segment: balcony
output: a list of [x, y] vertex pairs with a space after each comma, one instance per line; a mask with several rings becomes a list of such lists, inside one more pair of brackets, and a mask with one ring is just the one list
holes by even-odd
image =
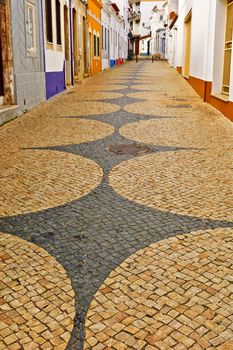
[[150, 22], [146, 22], [148, 23], [142, 23], [143, 28], [150, 31], [151, 30], [151, 26]]
[[141, 12], [139, 11], [135, 12], [137, 11], [134, 11], [130, 13], [129, 16], [129, 20], [133, 20], [137, 21], [141, 19]]

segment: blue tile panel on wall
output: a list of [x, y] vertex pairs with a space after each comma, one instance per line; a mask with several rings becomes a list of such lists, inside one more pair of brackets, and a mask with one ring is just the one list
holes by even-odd
[[65, 85], [65, 71], [64, 66], [62, 71], [54, 72], [46, 72], [46, 99], [48, 99], [57, 94], [65, 90], [66, 86]]
[[110, 67], [113, 67], [115, 65], [116, 61], [114, 60], [110, 60]]

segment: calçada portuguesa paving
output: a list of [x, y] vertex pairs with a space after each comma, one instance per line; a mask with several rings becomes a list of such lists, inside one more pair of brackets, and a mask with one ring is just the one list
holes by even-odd
[[83, 349], [87, 350], [158, 349], [218, 349], [222, 350], [233, 349], [233, 223], [233, 188], [232, 165], [233, 132], [231, 122], [210, 106], [202, 102], [188, 84], [164, 62], [138, 61], [129, 63], [91, 78], [73, 89], [41, 105], [25, 115], [1, 128], [0, 234], [2, 267], [1, 290], [0, 349]]

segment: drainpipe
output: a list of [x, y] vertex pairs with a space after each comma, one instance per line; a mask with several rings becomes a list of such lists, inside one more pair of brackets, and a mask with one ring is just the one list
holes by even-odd
[[71, 72], [71, 81], [72, 85], [74, 85], [74, 81], [73, 66], [73, 39], [72, 22], [73, 18], [72, 17], [72, 0], [69, 0], [69, 5], [70, 21], [70, 56]]
[[41, 18], [42, 32], [41, 30], [42, 34], [42, 45], [43, 55], [42, 53], [43, 59], [43, 70], [45, 74], [45, 86], [46, 98], [47, 100], [47, 95], [46, 72], [46, 66], [45, 49], [45, 41], [44, 34], [45, 36], [44, 23], [44, 5], [43, 0], [41, 0]]

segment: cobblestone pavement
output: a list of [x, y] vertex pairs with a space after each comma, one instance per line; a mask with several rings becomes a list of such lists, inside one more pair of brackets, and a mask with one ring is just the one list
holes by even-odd
[[3, 262], [1, 265], [2, 276], [1, 281], [1, 304], [2, 312], [0, 326], [1, 337], [3, 338], [0, 344], [1, 349], [33, 349], [37, 348], [48, 349], [55, 348], [61, 350], [66, 348], [72, 330], [75, 313], [74, 291], [64, 269], [57, 261], [41, 248], [19, 238], [7, 234], [1, 233], [0, 240], [0, 255]]
[[[3, 282], [1, 302], [3, 316], [0, 321], [0, 349], [63, 349], [69, 341], [66, 349], [176, 349], [233, 349], [232, 250], [233, 219], [232, 152], [233, 132], [231, 123], [213, 108], [202, 102], [187, 83], [164, 62], [129, 63], [98, 75], [57, 97], [35, 108], [31, 112], [0, 128], [1, 145], [0, 156], [1, 165], [0, 190], [0, 224], [3, 267]], [[69, 299], [63, 300], [59, 291], [62, 280]], [[56, 311], [47, 309], [46, 298], [50, 305], [57, 305]], [[72, 324], [74, 301], [77, 310]], [[15, 302], [12, 298], [20, 301], [19, 311]], [[29, 293], [23, 294], [27, 282]], [[43, 287], [41, 292], [37, 288], [41, 281]], [[23, 317], [22, 323], [17, 323], [17, 317]], [[21, 258], [26, 254], [26, 262]], [[52, 317], [48, 323], [46, 317]]]
[[104, 349], [108, 348], [121, 349], [214, 349], [233, 348], [232, 333], [233, 329], [232, 318], [232, 277], [232, 269], [228, 262], [232, 259], [233, 242], [231, 229], [216, 229], [203, 231], [182, 235], [159, 242], [140, 250], [128, 258], [111, 273], [95, 295], [87, 314], [85, 349]]

